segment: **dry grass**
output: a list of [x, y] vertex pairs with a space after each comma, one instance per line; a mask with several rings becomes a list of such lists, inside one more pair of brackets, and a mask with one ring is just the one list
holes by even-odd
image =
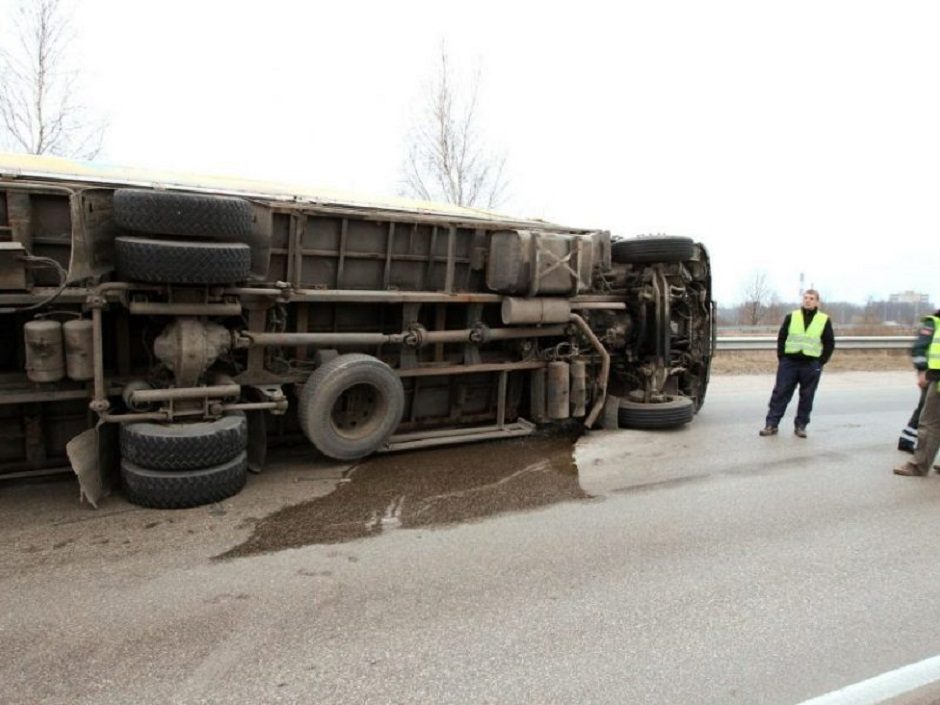
[[[874, 350], [837, 350], [826, 367], [826, 371], [866, 371], [913, 370], [908, 351], [902, 349], [878, 351]], [[723, 374], [730, 375], [775, 373], [777, 366], [776, 352], [772, 350], [766, 351], [717, 351], [712, 366], [712, 374]]]

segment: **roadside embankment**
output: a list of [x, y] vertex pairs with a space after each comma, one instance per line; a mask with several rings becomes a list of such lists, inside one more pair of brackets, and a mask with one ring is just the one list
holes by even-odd
[[[826, 371], [868, 371], [907, 370], [912, 368], [908, 351], [904, 350], [841, 350], [837, 348], [832, 358], [826, 367]], [[717, 351], [713, 360], [712, 375], [758, 374], [775, 372], [777, 364], [776, 351], [772, 350], [750, 351], [723, 351]]]

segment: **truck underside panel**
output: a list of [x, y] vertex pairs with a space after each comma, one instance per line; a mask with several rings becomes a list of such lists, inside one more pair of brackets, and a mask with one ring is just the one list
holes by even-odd
[[119, 430], [122, 480], [132, 501], [155, 506], [185, 506], [215, 496], [193, 493], [181, 504], [165, 497], [164, 477], [149, 470], [184, 473], [158, 454], [144, 470], [128, 460], [162, 443], [181, 449], [194, 433], [207, 448], [220, 441], [223, 418], [236, 415], [246, 427], [223, 453], [260, 468], [264, 443], [307, 439], [328, 456], [352, 458], [379, 451], [518, 434], [572, 418], [589, 426], [618, 415], [621, 425], [652, 428], [686, 424], [704, 400], [713, 343], [710, 264], [704, 247], [686, 238], [613, 239], [604, 231], [581, 230], [457, 209], [385, 208], [333, 202], [326, 204], [207, 189], [156, 189], [43, 168], [40, 176], [5, 170], [0, 157], [0, 331], [0, 475], [67, 465], [68, 441], [101, 422]]

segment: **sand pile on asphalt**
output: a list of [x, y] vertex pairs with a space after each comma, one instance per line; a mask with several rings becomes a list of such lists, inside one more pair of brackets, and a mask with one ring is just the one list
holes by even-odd
[[329, 495], [279, 510], [258, 522], [248, 540], [216, 558], [232, 558], [315, 544], [333, 544], [367, 538], [395, 528], [414, 528], [462, 523], [504, 512], [532, 509], [560, 502], [588, 498], [579, 484], [572, 451], [577, 435], [567, 432], [544, 434], [504, 441], [375, 456], [366, 459], [353, 469], [347, 482], [342, 483]]

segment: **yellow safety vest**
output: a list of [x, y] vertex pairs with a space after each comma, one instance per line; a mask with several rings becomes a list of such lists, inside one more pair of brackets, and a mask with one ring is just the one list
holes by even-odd
[[786, 355], [800, 353], [809, 357], [819, 358], [822, 354], [822, 334], [828, 319], [827, 315], [818, 310], [807, 329], [805, 325], [801, 308], [792, 313], [784, 351]]
[[940, 318], [933, 316], [928, 316], [927, 318], [933, 321], [934, 325], [934, 332], [932, 341], [927, 352], [927, 363], [928, 369], [940, 369]]

